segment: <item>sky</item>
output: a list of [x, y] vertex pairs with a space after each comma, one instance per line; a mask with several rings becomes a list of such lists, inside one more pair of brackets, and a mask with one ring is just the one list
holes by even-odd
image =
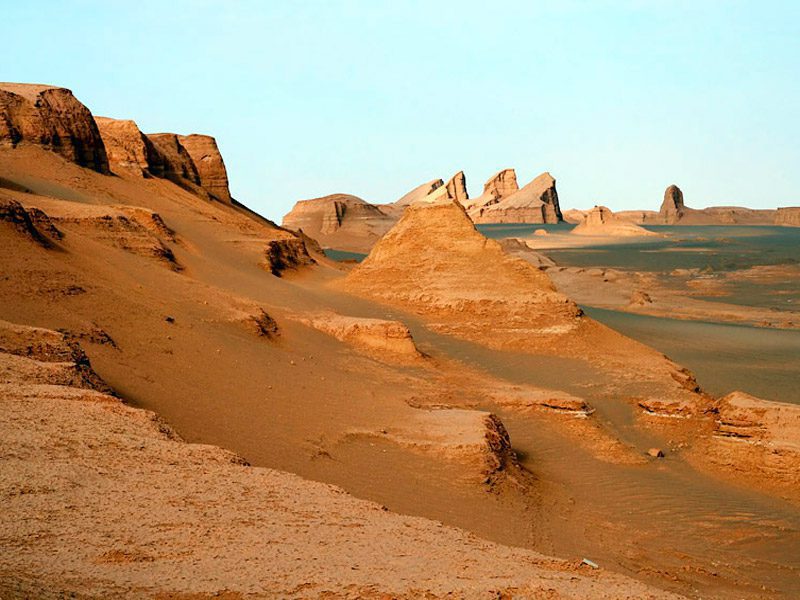
[[372, 202], [392, 202], [420, 183], [465, 170], [470, 195], [479, 195], [485, 180], [502, 168], [515, 167], [520, 186], [545, 170], [556, 178], [562, 208], [657, 209], [668, 184], [681, 186], [688, 206], [739, 205], [754, 207], [800, 205], [800, 2], [715, 0], [457, 2], [387, 0], [329, 1], [27, 1], [3, 0], [4, 50], [0, 80], [51, 84], [67, 87], [97, 115], [135, 120], [144, 132], [206, 133], [216, 138], [227, 164], [233, 197], [278, 222], [297, 200], [348, 192]]

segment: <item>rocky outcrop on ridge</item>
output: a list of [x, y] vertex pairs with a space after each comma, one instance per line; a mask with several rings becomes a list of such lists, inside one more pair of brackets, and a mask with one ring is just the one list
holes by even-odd
[[34, 144], [50, 150], [77, 164], [105, 174], [109, 173], [108, 159], [101, 135], [89, 109], [76, 99], [70, 90], [46, 85], [9, 83], [0, 83], [0, 146], [6, 145], [14, 147], [22, 143]]
[[477, 223], [557, 223], [564, 220], [559, 205], [555, 179], [547, 172], [541, 174], [521, 189], [517, 189], [516, 176], [512, 168], [499, 173], [489, 180], [485, 186], [483, 196], [468, 204], [470, 217]]
[[118, 174], [122, 171], [145, 177], [155, 175], [153, 171], [163, 164], [164, 159], [158, 156], [156, 148], [146, 135], [142, 133], [135, 122], [131, 120], [122, 120], [103, 117], [95, 117], [96, 122], [105, 145], [111, 170]]
[[588, 212], [582, 222], [575, 227], [570, 234], [593, 236], [654, 236], [659, 235], [635, 224], [618, 219], [611, 210], [604, 206], [595, 206], [592, 210]]
[[800, 227], [800, 207], [782, 207], [777, 209], [775, 216], [775, 224], [778, 225]]
[[454, 175], [445, 185], [449, 196], [463, 205], [467, 204], [469, 200], [469, 197], [466, 186], [466, 178], [463, 171], [460, 171]]
[[266, 263], [264, 267], [277, 277], [281, 277], [286, 270], [295, 270], [301, 267], [312, 265], [316, 262], [309, 254], [305, 243], [301, 237], [282, 239], [268, 241], [265, 251]]
[[0, 225], [11, 228], [16, 233], [23, 235], [39, 245], [46, 248], [52, 247], [52, 241], [61, 239], [63, 235], [54, 225], [47, 214], [36, 208], [26, 209], [19, 201], [0, 195]]
[[409, 205], [420, 199], [425, 197], [444, 184], [443, 179], [435, 179], [422, 184], [416, 187], [407, 193], [395, 202], [394, 205], [404, 207]]
[[197, 169], [201, 186], [214, 198], [222, 202], [231, 203], [232, 199], [230, 193], [227, 172], [223, 159], [216, 142], [215, 138], [207, 135], [193, 134], [186, 136], [178, 136], [178, 140], [188, 153]]
[[166, 178], [186, 188], [188, 183], [198, 186], [202, 184], [198, 171], [190, 155], [180, 142], [179, 136], [173, 133], [147, 134], [146, 136], [158, 151], [154, 157], [155, 162], [150, 163], [149, 168], [152, 174], [158, 177]]
[[318, 241], [323, 247], [354, 251], [367, 251], [395, 223], [395, 218], [387, 214], [382, 209], [355, 196], [344, 194], [334, 194], [328, 196], [297, 202], [290, 213], [284, 216], [282, 226], [295, 230], [302, 229], [305, 234]]

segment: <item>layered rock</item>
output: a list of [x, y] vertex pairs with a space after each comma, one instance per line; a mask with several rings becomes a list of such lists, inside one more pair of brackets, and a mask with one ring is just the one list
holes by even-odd
[[570, 233], [577, 235], [598, 236], [654, 236], [658, 234], [647, 230], [635, 224], [617, 218], [610, 209], [604, 206], [595, 206], [592, 210], [588, 212], [582, 222], [575, 227]]
[[105, 174], [109, 172], [108, 160], [101, 135], [89, 109], [76, 99], [69, 89], [33, 84], [0, 83], [0, 145], [15, 147], [21, 143], [34, 144], [56, 152], [68, 160]]
[[286, 270], [296, 270], [304, 266], [314, 265], [316, 261], [309, 255], [305, 243], [301, 237], [294, 238], [274, 240], [268, 241], [265, 253], [266, 261], [265, 268], [271, 272], [275, 276], [281, 277]]
[[679, 187], [673, 184], [668, 187], [665, 191], [663, 201], [661, 205], [659, 213], [665, 224], [672, 224], [677, 223], [683, 216], [685, 210], [683, 194]]
[[396, 206], [405, 207], [427, 196], [444, 184], [443, 179], [435, 179], [418, 186], [404, 195], [394, 203]]
[[15, 233], [26, 237], [40, 246], [47, 248], [53, 247], [52, 241], [61, 239], [63, 233], [55, 227], [47, 214], [37, 208], [26, 208], [16, 200], [0, 195], [0, 226], [11, 229]]
[[160, 133], [156, 134], [147, 134], [147, 138], [153, 144], [157, 151], [149, 165], [150, 172], [155, 176], [166, 178], [184, 187], [189, 183], [200, 187], [201, 183], [198, 171], [189, 153], [182, 145], [178, 135], [171, 133]]
[[775, 216], [775, 224], [778, 225], [800, 227], [800, 207], [782, 207], [777, 209]]
[[463, 171], [460, 171], [454, 175], [445, 185], [449, 196], [460, 203], [466, 206], [469, 200], [469, 197], [466, 186], [466, 179]]
[[499, 341], [505, 332], [511, 337], [523, 336], [527, 339], [540, 333], [542, 340], [549, 334], [559, 334], [571, 330], [582, 311], [565, 297], [555, 291], [547, 275], [523, 259], [507, 254], [498, 242], [486, 238], [476, 230], [463, 207], [452, 199], [444, 199], [440, 202], [415, 204], [408, 207], [398, 224], [377, 243], [368, 257], [346, 276], [345, 287], [350, 291], [401, 306], [436, 319], [434, 328], [454, 332], [469, 338], [488, 336]]
[[557, 223], [564, 220], [559, 205], [555, 179], [547, 172], [541, 174], [521, 189], [516, 189], [516, 177], [509, 174], [513, 174], [513, 170], [507, 170], [492, 178], [487, 184], [482, 198], [471, 204], [470, 215], [475, 223]]
[[394, 224], [395, 219], [380, 208], [352, 195], [344, 194], [334, 194], [316, 199], [297, 201], [291, 212], [283, 217], [283, 226], [295, 230], [302, 229], [305, 234], [317, 240], [324, 247], [355, 251], [367, 251]]
[[135, 122], [131, 120], [121, 120], [104, 117], [95, 117], [96, 122], [105, 145], [111, 170], [116, 173], [126, 172], [145, 177], [153, 174], [151, 165], [163, 165], [164, 159], [158, 156], [155, 146], [140, 130]]
[[178, 140], [188, 153], [197, 169], [201, 186], [214, 198], [222, 202], [231, 203], [232, 199], [230, 193], [227, 172], [223, 159], [216, 142], [215, 138], [207, 135], [193, 134], [186, 136], [178, 136]]
[[393, 359], [416, 359], [422, 356], [417, 349], [408, 327], [398, 321], [391, 321], [380, 319], [352, 317], [331, 313], [321, 313], [306, 317], [300, 317], [299, 321], [379, 358], [385, 359], [387, 356]]

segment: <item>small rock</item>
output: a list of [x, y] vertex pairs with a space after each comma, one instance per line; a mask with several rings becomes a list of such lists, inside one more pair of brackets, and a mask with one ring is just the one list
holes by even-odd
[[593, 569], [598, 569], [599, 567], [596, 563], [586, 558], [583, 558], [581, 562], [582, 565], [586, 565]]
[[175, 318], [171, 316], [166, 316], [165, 319], [166, 322], [171, 324], [175, 322]]
[[665, 455], [663, 451], [661, 449], [657, 448], [650, 448], [647, 452], [648, 455], [654, 458], [663, 458]]

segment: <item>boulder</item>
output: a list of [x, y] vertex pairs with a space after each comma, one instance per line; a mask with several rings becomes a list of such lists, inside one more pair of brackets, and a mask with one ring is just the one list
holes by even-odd
[[15, 147], [22, 143], [34, 144], [55, 152], [72, 162], [105, 174], [109, 173], [109, 165], [105, 147], [96, 123], [89, 109], [76, 99], [70, 90], [46, 85], [9, 83], [0, 83], [0, 146]]
[[232, 199], [229, 189], [229, 183], [226, 169], [223, 159], [216, 142], [215, 138], [207, 135], [192, 134], [187, 136], [178, 136], [178, 140], [188, 153], [197, 169], [201, 186], [214, 198], [225, 203], [231, 203]]

